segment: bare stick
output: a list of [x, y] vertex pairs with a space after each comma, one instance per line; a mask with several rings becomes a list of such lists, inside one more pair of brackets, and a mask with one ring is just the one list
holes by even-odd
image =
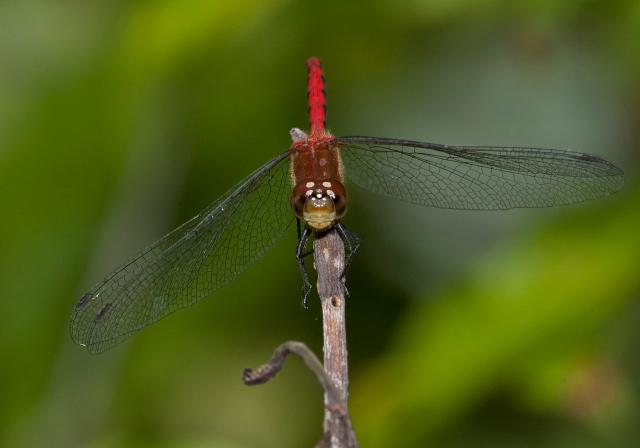
[[[343, 240], [334, 229], [315, 237], [314, 243], [315, 267], [318, 273], [317, 288], [321, 301], [323, 315], [324, 355], [324, 367], [328, 375], [338, 392], [341, 405], [347, 410], [348, 384], [348, 368], [346, 338], [344, 286], [339, 278], [344, 269], [345, 257]], [[343, 434], [345, 430], [342, 426], [343, 419], [339, 418], [328, 409], [331, 404], [329, 397], [325, 393], [325, 404], [327, 408], [324, 425], [325, 431], [325, 437], [330, 437], [330, 446], [337, 446], [335, 437], [339, 434]]]
[[254, 370], [250, 368], [245, 369], [243, 375], [243, 382], [247, 385], [253, 385], [264, 384], [275, 376], [283, 367], [284, 361], [288, 354], [293, 353], [299, 356], [303, 360], [316, 376], [332, 404], [340, 404], [339, 394], [328, 377], [321, 363], [315, 355], [304, 343], [295, 341], [289, 341], [280, 345], [275, 351], [270, 361]]
[[348, 388], [348, 368], [346, 343], [344, 285], [340, 279], [345, 263], [344, 244], [339, 234], [333, 229], [314, 237], [314, 245], [315, 267], [318, 273], [317, 289], [320, 297], [323, 312], [324, 358], [324, 368], [315, 356], [303, 343], [291, 341], [281, 345], [275, 352], [269, 363], [261, 366], [257, 370], [244, 369], [243, 381], [248, 385], [262, 384], [274, 377], [283, 366], [284, 360], [289, 353], [294, 353], [301, 357], [316, 375], [325, 392], [325, 415], [323, 435], [315, 448], [357, 448], [358, 444], [353, 428], [347, 406]]
[[[319, 360], [302, 342], [290, 341], [281, 345], [277, 348], [269, 362], [254, 370], [246, 368], [243, 374], [243, 380], [245, 384], [250, 385], [262, 384], [270, 380], [282, 369], [286, 357], [290, 352], [300, 356], [307, 365], [315, 374], [325, 393], [325, 428], [323, 436], [315, 448], [357, 448], [357, 442], [349, 414], [345, 404], [343, 404], [336, 389]], [[332, 422], [328, 428], [327, 419]]]

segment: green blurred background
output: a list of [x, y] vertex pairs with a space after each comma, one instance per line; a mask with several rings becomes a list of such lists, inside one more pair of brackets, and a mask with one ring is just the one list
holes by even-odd
[[275, 380], [261, 387], [245, 387], [240, 380], [243, 367], [263, 364], [278, 344], [287, 340], [302, 340], [321, 356], [321, 315], [314, 292], [310, 311], [299, 308], [301, 280], [294, 257], [295, 231], [291, 228], [271, 252], [235, 282], [199, 304], [150, 327], [108, 353], [93, 357], [70, 340], [67, 322], [75, 301], [90, 287], [121, 262], [195, 214], [252, 171], [290, 145], [289, 128], [307, 126], [305, 59], [313, 55], [322, 58], [328, 83], [328, 127], [337, 135], [371, 135], [455, 144], [567, 148], [602, 155], [624, 169], [628, 180], [623, 192], [594, 202], [553, 209], [476, 212], [437, 210], [389, 201], [351, 186], [351, 209], [345, 221], [364, 241], [349, 273], [348, 325], [351, 378], [351, 412], [362, 447], [638, 447], [640, 438], [639, 186], [636, 178], [640, 140], [640, 1], [379, 0], [369, 1], [159, 1], [3, 0], [0, 11], [0, 445], [8, 447], [311, 447], [321, 434], [322, 392], [300, 360], [291, 358]]

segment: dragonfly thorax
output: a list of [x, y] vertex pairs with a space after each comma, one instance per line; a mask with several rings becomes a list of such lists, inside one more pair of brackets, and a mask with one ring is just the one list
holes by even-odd
[[294, 213], [298, 218], [303, 220], [312, 228], [316, 230], [321, 230], [326, 229], [334, 225], [337, 220], [343, 217], [347, 209], [347, 194], [344, 186], [340, 182], [335, 180], [326, 179], [321, 181], [307, 180], [303, 180], [296, 185], [292, 193], [291, 200], [291, 206]]

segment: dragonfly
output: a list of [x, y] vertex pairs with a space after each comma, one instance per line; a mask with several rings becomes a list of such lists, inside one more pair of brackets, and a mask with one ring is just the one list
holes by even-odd
[[411, 203], [448, 209], [485, 210], [557, 206], [595, 199], [619, 191], [624, 185], [623, 171], [599, 156], [578, 152], [537, 148], [477, 146], [459, 146], [386, 138], [358, 136], [335, 137], [326, 128], [326, 91], [322, 65], [318, 57], [307, 60], [310, 129], [308, 133], [296, 128], [290, 131], [293, 142], [290, 148], [261, 166], [197, 215], [118, 267], [82, 296], [73, 309], [70, 328], [72, 339], [95, 354], [108, 350], [142, 329], [178, 310], [192, 305], [209, 296], [235, 279], [266, 253], [296, 220], [298, 228], [296, 255], [303, 280], [303, 306], [311, 286], [304, 266], [305, 248], [310, 236], [335, 229], [349, 250], [347, 267], [359, 247], [360, 239], [341, 222], [349, 206], [345, 179], [380, 195]]

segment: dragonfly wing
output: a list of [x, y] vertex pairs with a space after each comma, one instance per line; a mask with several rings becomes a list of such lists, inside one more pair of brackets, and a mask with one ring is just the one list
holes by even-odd
[[291, 190], [288, 157], [289, 150], [257, 170], [196, 216], [119, 267], [97, 284], [77, 303], [71, 318], [71, 336], [76, 343], [87, 346], [91, 353], [100, 353], [118, 344], [139, 330], [165, 317], [176, 310], [189, 306], [208, 296], [233, 280], [268, 251], [294, 220], [290, 210], [289, 197]]
[[453, 146], [369, 137], [341, 137], [334, 140], [340, 147], [345, 166], [346, 177], [363, 187], [381, 195], [408, 202], [443, 208], [473, 210], [492, 210], [518, 208], [555, 206], [594, 199], [620, 190], [624, 184], [623, 171], [598, 156], [568, 151], [533, 148], [472, 147]]

